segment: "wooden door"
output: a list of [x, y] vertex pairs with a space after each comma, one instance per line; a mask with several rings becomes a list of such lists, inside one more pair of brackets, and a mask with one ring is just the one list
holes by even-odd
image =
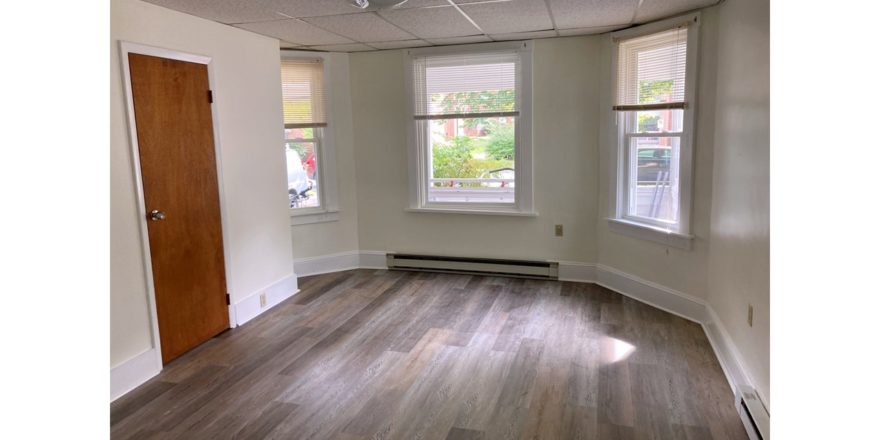
[[131, 85], [146, 211], [156, 305], [163, 362], [167, 363], [229, 327], [217, 174], [207, 65], [129, 53]]

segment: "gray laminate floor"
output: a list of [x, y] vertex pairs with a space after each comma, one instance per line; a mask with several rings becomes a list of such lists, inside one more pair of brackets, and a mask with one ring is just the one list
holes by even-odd
[[168, 365], [159, 376], [111, 404], [111, 430], [113, 439], [147, 438], [218, 439], [230, 438], [351, 439], [745, 439], [746, 435], [733, 406], [733, 396], [701, 326], [591, 284], [458, 275], [360, 270], [300, 278], [300, 293], [243, 326], [224, 333]]

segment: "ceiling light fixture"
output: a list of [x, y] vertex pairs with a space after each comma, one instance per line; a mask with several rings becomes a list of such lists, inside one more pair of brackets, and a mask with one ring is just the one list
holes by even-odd
[[351, 5], [358, 8], [362, 9], [366, 9], [371, 7], [374, 9], [391, 9], [396, 8], [407, 2], [407, 0], [350, 0]]

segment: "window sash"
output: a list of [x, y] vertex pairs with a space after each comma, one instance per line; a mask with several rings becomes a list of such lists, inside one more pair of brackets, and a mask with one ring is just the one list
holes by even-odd
[[[518, 115], [521, 107], [521, 80], [522, 76], [521, 57], [518, 51], [513, 50], [491, 51], [438, 55], [416, 56], [412, 61], [413, 94], [412, 99], [415, 119], [449, 119], [457, 117], [492, 117], [492, 115]], [[505, 108], [501, 101], [486, 101], [489, 107], [481, 110], [456, 110], [455, 107], [467, 107], [468, 101], [454, 101], [453, 110], [438, 109], [431, 99], [433, 94], [502, 91], [513, 91], [513, 108]], [[429, 78], [429, 69], [434, 71], [433, 78]], [[449, 69], [449, 72], [435, 72], [441, 69]]]
[[[429, 196], [431, 188], [431, 179], [433, 179], [432, 158], [432, 146], [430, 140], [430, 126], [431, 120], [425, 119], [414, 120], [417, 146], [419, 151], [419, 162], [421, 163], [419, 189], [420, 207], [435, 207], [472, 209], [481, 207], [490, 208], [506, 208], [519, 207], [521, 202], [521, 192], [517, 189], [521, 184], [520, 172], [514, 174], [514, 202], [460, 202], [430, 201]], [[518, 114], [514, 119], [514, 149], [515, 153], [514, 168], [518, 165], [520, 154], [520, 137], [521, 133]], [[471, 117], [451, 117], [445, 119], [471, 119]]]
[[324, 64], [323, 59], [288, 57], [282, 57], [281, 64], [283, 115], [285, 128], [298, 128], [327, 127], [324, 81]]
[[[284, 139], [285, 151], [288, 149], [290, 144], [301, 143], [313, 143], [316, 163], [315, 172], [315, 180], [317, 187], [317, 205], [306, 207], [290, 207], [290, 212], [298, 214], [305, 214], [313, 212], [322, 212], [325, 208], [325, 192], [323, 166], [324, 168], [323, 149], [323, 129], [317, 126], [313, 131], [315, 137], [310, 139], [306, 138]], [[296, 128], [309, 128], [307, 127], [293, 127]]]
[[[669, 29], [624, 39], [617, 39], [617, 79], [615, 104], [611, 109], [618, 111], [675, 109], [686, 109], [688, 105], [687, 86], [691, 73], [687, 71], [688, 42], [690, 29], [686, 22]], [[664, 101], [644, 102], [641, 93], [641, 82], [650, 78], [672, 81], [668, 95]]]
[[[619, 135], [619, 146], [622, 160], [621, 175], [618, 185], [618, 195], [619, 205], [617, 217], [639, 223], [652, 225], [667, 229], [681, 230], [682, 216], [686, 212], [683, 208], [684, 199], [681, 167], [683, 150], [688, 136], [686, 130], [671, 132], [637, 132], [637, 111], [619, 113], [619, 123], [621, 127]], [[676, 219], [672, 220], [636, 214], [637, 210], [637, 195], [633, 198], [633, 193], [638, 191], [638, 156], [633, 154], [633, 140], [638, 138], [661, 138], [678, 139], [678, 150], [670, 157], [670, 181], [675, 176], [674, 183], [670, 183], [670, 190], [675, 204], [673, 208], [676, 214]], [[636, 177], [634, 188], [633, 177], [634, 172]]]

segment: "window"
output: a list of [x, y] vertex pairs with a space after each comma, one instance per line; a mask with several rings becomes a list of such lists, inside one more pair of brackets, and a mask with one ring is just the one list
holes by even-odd
[[411, 208], [422, 210], [486, 213], [530, 214], [532, 210], [530, 115], [528, 111], [529, 103], [530, 44], [518, 42], [514, 44], [486, 45], [463, 52], [459, 49], [437, 48], [410, 51], [411, 59], [414, 149], [411, 156], [412, 174]]
[[656, 23], [652, 33], [639, 32], [637, 28], [612, 35], [616, 45], [616, 101], [614, 106], [618, 135], [618, 158], [616, 194], [617, 206], [614, 220], [632, 225], [639, 225], [667, 233], [687, 235], [689, 227], [691, 149], [693, 125], [695, 47], [696, 15], [683, 20], [678, 18], [674, 24]]
[[335, 194], [327, 189], [331, 180], [327, 173], [333, 169], [325, 163], [327, 156], [327, 114], [325, 96], [325, 60], [321, 58], [301, 58], [292, 56], [288, 53], [283, 55], [281, 62], [282, 94], [284, 125], [284, 145], [286, 160], [289, 203], [292, 215], [315, 214], [335, 210]]

